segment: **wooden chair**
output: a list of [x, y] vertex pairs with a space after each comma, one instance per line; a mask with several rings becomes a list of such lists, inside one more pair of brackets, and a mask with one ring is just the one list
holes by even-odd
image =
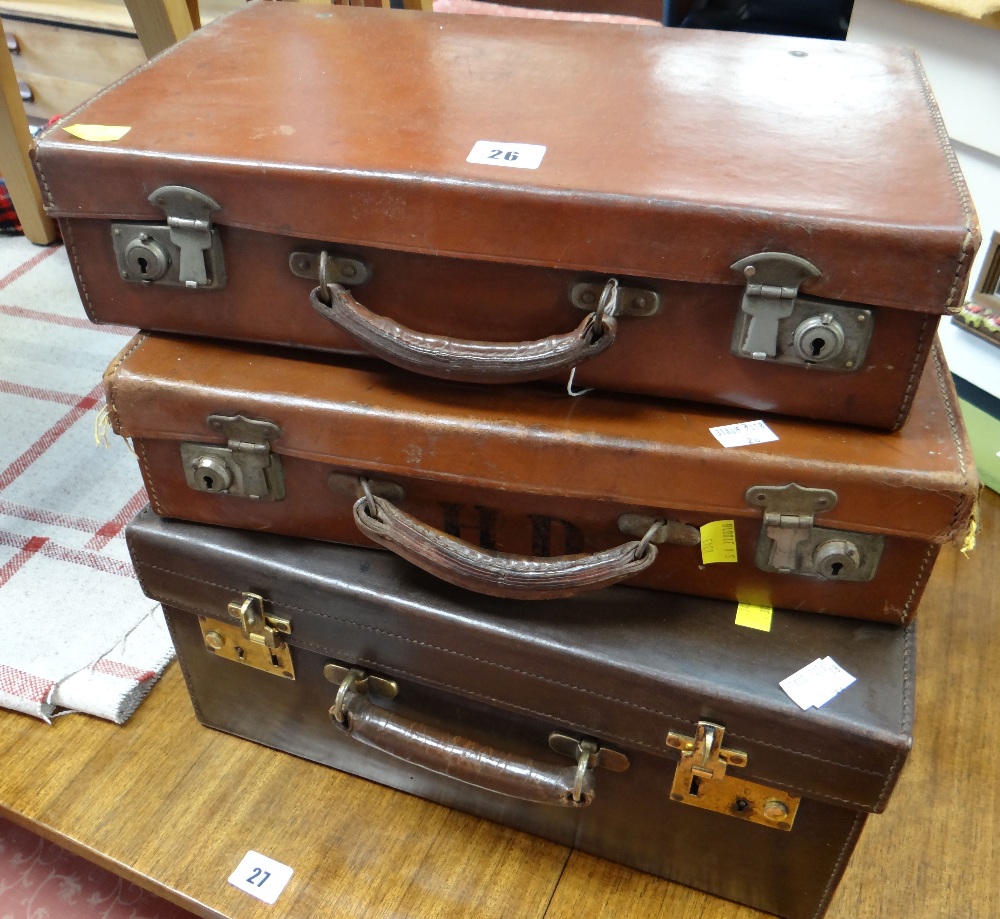
[[10, 52], [4, 42], [0, 54], [0, 96], [2, 100], [0, 107], [0, 173], [5, 181], [12, 203], [25, 235], [32, 242], [43, 246], [51, 242], [58, 236], [54, 222], [44, 214], [40, 190], [32, 170], [28, 156], [31, 140], [28, 124]]

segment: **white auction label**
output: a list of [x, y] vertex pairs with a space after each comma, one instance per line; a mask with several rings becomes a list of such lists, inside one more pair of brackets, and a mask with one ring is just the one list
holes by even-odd
[[546, 150], [546, 146], [542, 145], [500, 142], [481, 140], [476, 143], [467, 158], [467, 162], [471, 163], [529, 169], [538, 169]]
[[269, 904], [274, 904], [292, 876], [293, 869], [255, 851], [249, 851], [229, 878], [229, 882], [240, 889]]
[[743, 422], [709, 428], [710, 433], [726, 448], [744, 446], [775, 441], [779, 440], [778, 436], [771, 431], [762, 419], [749, 422]]
[[778, 684], [784, 691], [803, 711], [813, 707], [821, 707], [854, 682], [856, 678], [843, 669], [832, 658], [828, 657], [815, 660]]

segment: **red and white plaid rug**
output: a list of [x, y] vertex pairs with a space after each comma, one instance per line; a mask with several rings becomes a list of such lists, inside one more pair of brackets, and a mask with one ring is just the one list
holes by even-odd
[[143, 699], [174, 653], [157, 607], [142, 594], [134, 575], [122, 534], [125, 524], [146, 502], [137, 465], [120, 438], [112, 438], [109, 449], [95, 444], [95, 420], [103, 405], [101, 374], [133, 330], [91, 325], [83, 312], [63, 246], [37, 247], [22, 237], [0, 237], [0, 580], [0, 626], [6, 639], [0, 643], [0, 706], [47, 719], [61, 710], [81, 711], [122, 723]]

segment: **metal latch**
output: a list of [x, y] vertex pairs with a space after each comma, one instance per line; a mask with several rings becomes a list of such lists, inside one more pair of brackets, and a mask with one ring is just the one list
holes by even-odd
[[239, 624], [232, 624], [204, 617], [199, 617], [202, 634], [207, 649], [218, 656], [288, 679], [295, 679], [294, 669], [289, 648], [281, 636], [291, 634], [290, 620], [264, 613], [262, 596], [251, 593], [244, 593], [241, 598], [228, 604], [227, 611]]
[[754, 486], [746, 491], [745, 500], [750, 506], [763, 508], [763, 522], [754, 562], [761, 570], [810, 576], [843, 581], [868, 581], [875, 575], [884, 544], [884, 536], [817, 527], [815, 523], [815, 516], [836, 506], [838, 499], [836, 492], [826, 489], [806, 488], [793, 483], [782, 486]]
[[226, 446], [183, 442], [180, 448], [187, 483], [193, 490], [261, 500], [282, 500], [285, 494], [280, 457], [270, 452], [270, 441], [281, 437], [281, 428], [272, 422], [247, 418], [243, 416], [224, 416], [212, 415], [207, 418], [207, 426], [224, 434], [227, 439]]
[[[661, 307], [661, 297], [658, 291], [619, 284], [616, 290], [616, 300], [613, 314], [617, 316], [648, 317], [657, 314]], [[570, 290], [570, 300], [576, 308], [589, 312], [594, 311], [599, 305], [606, 281], [581, 281], [573, 285]]]
[[212, 215], [222, 208], [214, 200], [198, 191], [181, 186], [165, 186], [153, 191], [148, 200], [166, 213], [166, 224], [117, 223], [112, 225], [113, 244], [121, 278], [130, 281], [188, 287], [192, 289], [218, 289], [225, 286], [226, 280], [221, 243], [218, 232], [212, 225]]
[[745, 752], [723, 747], [724, 726], [711, 722], [699, 720], [694, 738], [670, 731], [665, 744], [680, 751], [681, 756], [675, 772], [671, 793], [672, 800], [785, 831], [792, 829], [800, 799], [778, 789], [752, 782], [727, 774], [727, 767], [745, 767], [749, 758]]
[[630, 761], [626, 755], [618, 751], [600, 746], [596, 741], [587, 739], [581, 740], [554, 731], [549, 737], [550, 748], [557, 753], [569, 757], [577, 762], [576, 780], [570, 795], [575, 802], [580, 800], [584, 780], [587, 770], [600, 767], [615, 772], [624, 772], [630, 767]]
[[740, 357], [831, 371], [854, 371], [863, 363], [874, 324], [872, 310], [850, 304], [804, 296], [799, 293], [800, 285], [820, 275], [819, 269], [805, 259], [787, 253], [766, 252], [744, 257], [730, 267], [746, 276], [746, 284], [731, 343], [732, 353]]
[[[359, 258], [327, 252], [325, 262], [327, 275], [325, 283], [334, 283], [344, 286], [352, 286], [364, 284], [372, 279], [372, 270], [366, 262]], [[289, 258], [289, 266], [292, 273], [299, 277], [314, 280], [320, 280], [320, 269], [323, 252], [301, 251], [293, 251]]]

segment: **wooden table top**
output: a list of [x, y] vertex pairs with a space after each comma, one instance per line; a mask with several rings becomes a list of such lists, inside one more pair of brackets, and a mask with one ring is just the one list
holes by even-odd
[[[133, 718], [123, 727], [83, 716], [61, 717], [51, 727], [16, 713], [0, 712], [0, 813], [204, 917], [406, 917], [412, 919], [451, 917], [540, 917], [562, 919], [639, 916], [649, 919], [756, 919], [764, 914], [201, 727], [195, 720], [178, 668], [174, 664]], [[870, 819], [828, 913], [830, 919], [1000, 916], [994, 850], [1000, 839], [1000, 784], [993, 754], [1000, 745], [1000, 706], [994, 693], [1000, 668], [1000, 641], [992, 641], [1000, 608], [1000, 496], [984, 491], [979, 548], [967, 559], [950, 546], [942, 552], [920, 611], [918, 634], [917, 719], [914, 749], [886, 813]], [[295, 875], [272, 907], [227, 884], [227, 878], [250, 848], [293, 867]]]

